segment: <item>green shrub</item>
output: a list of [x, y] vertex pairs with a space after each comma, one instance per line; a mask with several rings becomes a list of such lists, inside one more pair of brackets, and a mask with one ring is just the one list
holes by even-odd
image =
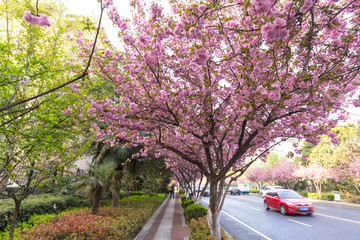
[[181, 196], [181, 202], [183, 202], [187, 199], [185, 195]]
[[335, 197], [334, 194], [328, 194], [322, 193], [321, 196], [321, 200], [324, 200], [333, 201]]
[[308, 192], [306, 191], [300, 191], [298, 192], [301, 196], [305, 197], [308, 197]]
[[[215, 240], [215, 237], [211, 237], [210, 232], [210, 230], [208, 226], [206, 217], [202, 217], [197, 220], [195, 219], [191, 219], [189, 224], [190, 232], [190, 239], [193, 240]], [[230, 237], [226, 235], [224, 230], [221, 227], [221, 239], [224, 240], [231, 240], [229, 239], [235, 240], [235, 237], [230, 238]]]
[[260, 190], [258, 189], [254, 189], [250, 190], [250, 193], [260, 193]]
[[184, 194], [185, 193], [181, 188], [179, 191], [180, 194]]
[[192, 204], [194, 204], [194, 201], [193, 200], [185, 199], [182, 203], [183, 210], [184, 209], [186, 209], [186, 207]]
[[[33, 214], [41, 215], [54, 213], [58, 213], [69, 208], [79, 206], [86, 204], [86, 201], [82, 199], [77, 199], [71, 196], [40, 195], [38, 196], [32, 196], [24, 200], [21, 206], [20, 212], [17, 221], [19, 223], [28, 221]], [[11, 220], [13, 215], [14, 209], [14, 203], [12, 199], [7, 199], [5, 200], [0, 200], [0, 231], [4, 231], [7, 225], [11, 224]]]
[[318, 193], [308, 193], [308, 196], [307, 197], [311, 199], [318, 199]]
[[55, 217], [49, 222], [44, 224], [38, 225], [34, 228], [21, 231], [19, 235], [20, 239], [51, 239], [55, 240], [68, 239], [83, 239], [92, 240], [99, 239], [108, 240], [117, 239], [121, 240], [132, 239], [138, 234], [144, 225], [157, 209], [164, 199], [131, 199], [129, 206], [126, 199], [119, 201], [119, 208], [114, 208], [106, 207], [101, 209], [97, 215], [91, 215], [91, 209], [78, 209], [73, 211], [69, 211]]
[[186, 207], [184, 211], [184, 216], [187, 223], [192, 219], [197, 219], [201, 217], [203, 217], [207, 215], [207, 208], [206, 208], [199, 204], [191, 204]]

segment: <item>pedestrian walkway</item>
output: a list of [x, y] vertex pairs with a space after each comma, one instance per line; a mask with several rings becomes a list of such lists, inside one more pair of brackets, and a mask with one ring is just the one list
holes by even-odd
[[186, 226], [184, 222], [180, 198], [177, 191], [175, 199], [167, 198], [162, 204], [134, 240], [181, 240], [188, 239], [190, 231], [188, 226]]

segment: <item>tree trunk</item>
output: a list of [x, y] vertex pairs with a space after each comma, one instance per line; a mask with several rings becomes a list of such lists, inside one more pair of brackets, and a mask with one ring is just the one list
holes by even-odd
[[93, 198], [92, 214], [94, 215], [98, 213], [99, 211], [101, 197], [102, 195], [102, 190], [103, 188], [98, 182], [95, 188], [94, 199]]
[[112, 208], [117, 208], [119, 204], [119, 197], [118, 195], [120, 191], [120, 187], [117, 185], [115, 185], [114, 188], [117, 194], [114, 194], [113, 192], [112, 197]]
[[[218, 189], [218, 182], [214, 181], [215, 180], [210, 180], [210, 200], [208, 208], [208, 216], [207, 216], [209, 228], [210, 228], [211, 236], [215, 237], [215, 238], [220, 240], [221, 238], [220, 223], [220, 217], [221, 211], [220, 206], [221, 198], [222, 194], [219, 194]], [[219, 189], [220, 192], [223, 189]]]
[[9, 235], [9, 239], [13, 239], [14, 235], [15, 227], [16, 226], [17, 218], [19, 214], [21, 205], [21, 201], [16, 198], [13, 198], [13, 199], [15, 203], [15, 208], [13, 216], [10, 230]]

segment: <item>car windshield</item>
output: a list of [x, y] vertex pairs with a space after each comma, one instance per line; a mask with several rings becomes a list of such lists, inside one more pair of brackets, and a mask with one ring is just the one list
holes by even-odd
[[280, 198], [289, 199], [300, 199], [303, 197], [297, 193], [293, 191], [279, 191], [278, 194], [282, 197]]

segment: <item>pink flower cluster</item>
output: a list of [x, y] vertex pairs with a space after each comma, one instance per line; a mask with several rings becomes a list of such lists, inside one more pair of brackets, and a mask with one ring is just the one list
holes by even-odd
[[72, 109], [70, 108], [66, 108], [68, 109], [61, 111], [66, 115], [71, 115], [72, 113]]
[[269, 12], [272, 6], [273, 2], [272, 0], [251, 0], [250, 2], [252, 6], [250, 8], [249, 6], [248, 12], [253, 15], [260, 15], [261, 13], [265, 13]]
[[195, 54], [193, 60], [195, 63], [202, 66], [206, 64], [207, 60], [209, 59], [209, 55], [206, 49], [204, 48], [200, 48], [202, 49], [197, 49], [195, 50]]
[[304, 13], [308, 11], [313, 5], [313, 1], [311, 0], [305, 0], [299, 11], [302, 13]]
[[33, 16], [30, 11], [25, 11], [24, 16], [23, 15], [24, 19], [25, 20], [31, 24], [36, 25], [38, 25], [42, 27], [45, 26], [51, 26], [51, 24], [47, 15], [43, 14], [40, 14], [40, 16]]
[[284, 39], [288, 38], [289, 34], [289, 31], [285, 28], [286, 24], [286, 20], [284, 19], [278, 18], [273, 22], [275, 23], [271, 23], [269, 22], [261, 27], [261, 30], [262, 34], [267, 42], [270, 42], [279, 39]]

